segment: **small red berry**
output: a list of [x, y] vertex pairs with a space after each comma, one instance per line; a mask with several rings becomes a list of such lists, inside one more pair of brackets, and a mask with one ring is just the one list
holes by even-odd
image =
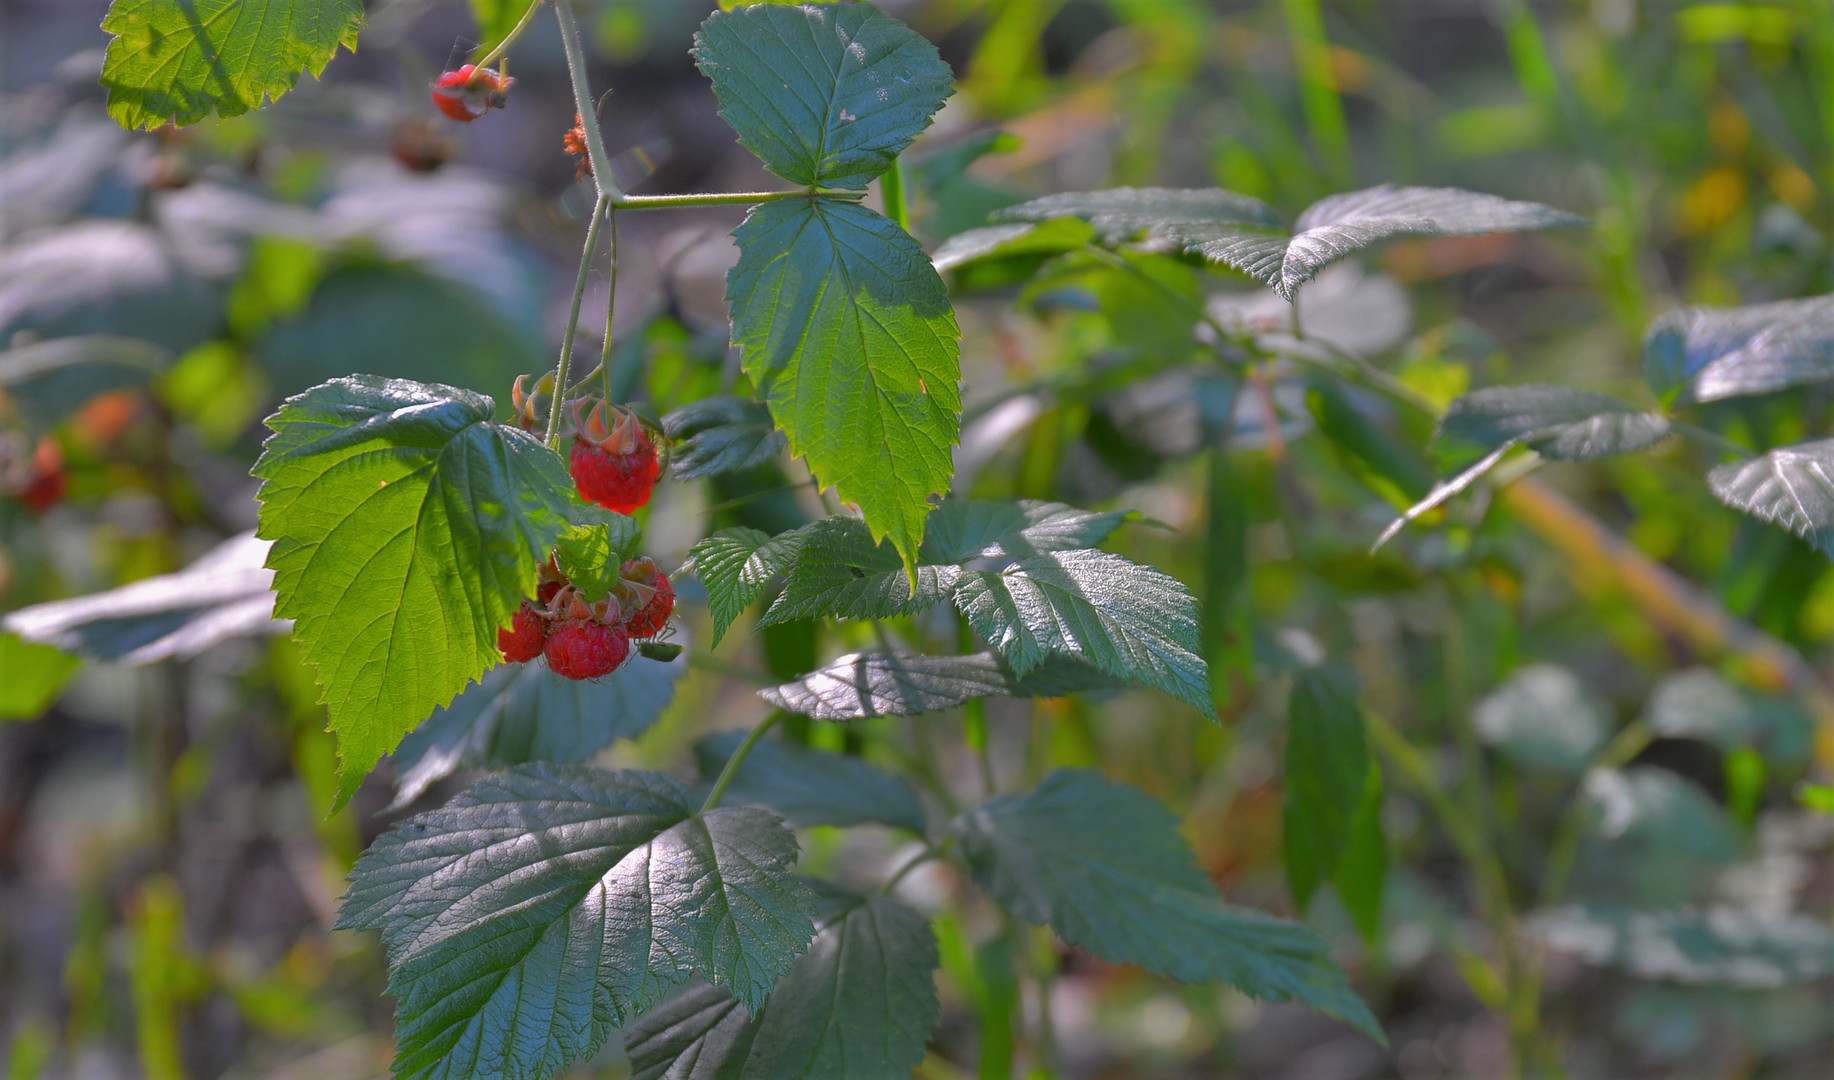
[[566, 678], [580, 680], [597, 678], [611, 673], [621, 666], [630, 653], [630, 638], [622, 626], [608, 625], [590, 619], [568, 619], [557, 626], [548, 636], [543, 651], [552, 670]]
[[633, 612], [624, 623], [632, 639], [650, 638], [661, 632], [673, 610], [675, 594], [668, 577], [648, 557], [627, 561], [621, 568], [621, 576], [626, 583], [627, 592], [633, 593], [631, 608]]
[[444, 72], [433, 83], [431, 94], [434, 104], [448, 117], [463, 122], [471, 122], [492, 108], [504, 108], [507, 92], [514, 84], [515, 80], [490, 69], [479, 69], [475, 65], [467, 64], [455, 70]]
[[543, 619], [537, 609], [525, 601], [515, 614], [510, 627], [499, 629], [498, 640], [499, 648], [508, 662], [527, 662], [542, 655], [547, 634]]
[[575, 405], [577, 436], [570, 455], [570, 470], [583, 498], [615, 512], [628, 513], [647, 504], [662, 467], [656, 448], [640, 420], [626, 408], [598, 404], [586, 418], [578, 417], [579, 406]]
[[23, 479], [15, 491], [17, 497], [28, 509], [42, 514], [63, 499], [68, 485], [63, 456], [57, 443], [46, 437], [37, 445]]

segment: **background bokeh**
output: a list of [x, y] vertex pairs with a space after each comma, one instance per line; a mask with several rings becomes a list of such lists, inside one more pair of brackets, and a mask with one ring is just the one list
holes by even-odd
[[[463, 0], [373, 2], [362, 45], [268, 110], [176, 131], [124, 133], [102, 109], [100, 0], [0, 0], [0, 610], [112, 591], [85, 610], [51, 609], [83, 663], [71, 670], [0, 636], [0, 1065], [9, 1077], [367, 1077], [387, 1074], [390, 1010], [377, 943], [330, 927], [349, 863], [397, 812], [390, 766], [329, 818], [335, 754], [308, 676], [246, 588], [259, 421], [283, 395], [357, 371], [455, 383], [507, 400], [512, 377], [553, 363], [589, 201], [560, 142], [574, 114], [557, 33], [545, 18], [513, 51], [510, 106], [466, 127], [437, 116], [424, 89], [477, 35]], [[1392, 775], [1382, 820], [1393, 850], [1382, 927], [1365, 939], [1328, 893], [1309, 911], [1391, 1034], [1387, 1049], [1320, 1015], [1110, 967], [1003, 924], [942, 866], [911, 876], [906, 894], [938, 919], [944, 1013], [923, 1077], [1501, 1077], [1523, 1061], [1546, 1076], [1820, 1078], [1834, 1072], [1834, 817], [1802, 806], [1814, 735], [1802, 704], [1749, 687], [1739, 632], [1752, 627], [1826, 669], [1834, 633], [1834, 570], [1807, 544], [1719, 505], [1699, 479], [1708, 458], [1690, 445], [1538, 474], [1610, 531], [1545, 516], [1529, 529], [1483, 494], [1371, 557], [1369, 543], [1393, 515], [1379, 474], [1318, 433], [1304, 386], [1273, 380], [1262, 408], [1238, 408], [1230, 449], [1245, 488], [1255, 657], [1224, 724], [1147, 694], [990, 706], [995, 778], [1015, 790], [1056, 765], [1095, 765], [1166, 800], [1231, 900], [1295, 915], [1280, 857], [1285, 670], [1320, 653], [1356, 665], [1370, 699], [1479, 824], [1512, 902], [1500, 922], [1416, 792]], [[1122, 184], [1230, 187], [1294, 214], [1324, 194], [1385, 182], [1457, 186], [1548, 203], [1592, 218], [1588, 231], [1403, 243], [1331, 272], [1307, 294], [1306, 329], [1376, 362], [1436, 402], [1495, 383], [1560, 382], [1644, 401], [1637, 346], [1650, 319], [1680, 303], [1740, 304], [1830, 292], [1834, 269], [1834, 2], [1686, 3], [1675, 0], [885, 0], [943, 51], [960, 91], [911, 153], [917, 233], [933, 245], [1025, 196]], [[1018, 286], [985, 281], [959, 295], [969, 416], [957, 490], [1137, 508], [1166, 527], [1125, 532], [1118, 549], [1195, 584], [1205, 579], [1208, 431], [1201, 379], [1099, 377], [1117, 354], [1167, 333], [1163, 315], [1112, 280], [1067, 271]], [[751, 190], [778, 183], [736, 146], [685, 49], [708, 5], [675, 0], [585, 0], [608, 147], [635, 191]], [[722, 286], [742, 208], [623, 215], [618, 334], [626, 386], [658, 414], [731, 384]], [[865, 630], [799, 625], [758, 637], [741, 625], [713, 655], [683, 665], [661, 718], [600, 758], [692, 774], [694, 739], [762, 716], [749, 674], [793, 675], [863, 642]], [[822, 509], [778, 479], [664, 484], [648, 517], [647, 549], [671, 569], [709, 528], [819, 514]], [[1704, 409], [1716, 431], [1755, 447], [1828, 434], [1829, 393], [1812, 387]], [[1622, 585], [1617, 539], [1673, 571], [1729, 630], [1707, 651]], [[971, 794], [980, 775], [948, 715], [794, 736], [890, 761], [919, 722], [941, 736], [943, 776]], [[804, 830], [807, 868], [872, 882], [900, 855], [889, 833]], [[1503, 937], [1546, 962], [1530, 1048], [1492, 962]], [[1203, 274], [1214, 311], [1278, 329], [1286, 309], [1239, 278]], [[1423, 467], [1437, 468], [1427, 423], [1361, 405]], [[608, 286], [594, 271], [581, 351], [597, 351]], [[616, 1040], [581, 1076], [624, 1077]], [[413, 806], [437, 805], [464, 774], [435, 777]], [[1545, 888], [1559, 845], [1570, 844], [1571, 881]], [[684, 637], [707, 636], [687, 583]]]

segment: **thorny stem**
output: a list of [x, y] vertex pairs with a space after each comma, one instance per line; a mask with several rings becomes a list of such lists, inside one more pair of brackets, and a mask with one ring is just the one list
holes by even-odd
[[[551, 448], [557, 448], [565, 393], [579, 316], [599, 230], [609, 208], [609, 197], [601, 195], [594, 204], [574, 289], [555, 375], [555, 392], [550, 409], [544, 442]], [[565, 11], [564, 3], [556, 6]]]
[[862, 191], [806, 187], [784, 191], [632, 195], [618, 194], [613, 201], [618, 208], [631, 210], [676, 208], [738, 204], [748, 204], [796, 199], [817, 198], [856, 201], [864, 196]]
[[746, 757], [769, 730], [787, 714], [782, 710], [775, 710], [750, 732], [727, 761], [701, 808], [699, 813], [704, 814], [716, 808]]
[[601, 202], [625, 198], [611, 171], [609, 157], [605, 149], [587, 76], [587, 67], [578, 23], [568, 0], [557, 0], [554, 4], [576, 103], [576, 110], [582, 122], [593, 179]]
[[510, 47], [532, 23], [534, 16], [545, 0], [534, 0], [519, 20], [499, 43], [475, 63], [477, 69], [468, 81], [468, 85], [474, 85], [484, 70], [493, 62], [504, 55]]

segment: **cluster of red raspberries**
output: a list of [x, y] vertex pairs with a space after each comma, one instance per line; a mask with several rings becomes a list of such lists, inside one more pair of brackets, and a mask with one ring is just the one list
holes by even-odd
[[622, 563], [619, 581], [605, 599], [589, 602], [550, 559], [542, 568], [538, 598], [524, 601], [509, 628], [499, 630], [499, 647], [508, 661], [527, 662], [544, 655], [552, 671], [571, 679], [593, 679], [612, 673], [630, 657], [632, 641], [651, 638], [662, 632], [674, 607], [674, 592], [668, 577], [646, 556]]

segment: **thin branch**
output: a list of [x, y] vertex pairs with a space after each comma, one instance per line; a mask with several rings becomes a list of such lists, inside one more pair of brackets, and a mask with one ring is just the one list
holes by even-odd
[[787, 714], [782, 710], [775, 710], [752, 730], [727, 761], [699, 812], [705, 814], [718, 806], [739, 768], [755, 746], [771, 728]]
[[555, 375], [555, 392], [549, 413], [545, 441], [550, 448], [558, 446], [561, 414], [579, 316], [599, 230], [609, 208], [609, 198], [601, 195], [594, 205], [582, 255]]
[[533, 0], [519, 20], [499, 43], [475, 63], [476, 69], [467, 85], [475, 84], [488, 65], [504, 55], [510, 47], [524, 32], [531, 24], [536, 12], [546, 0]]
[[600, 128], [595, 118], [594, 99], [587, 78], [587, 66], [578, 23], [568, 0], [555, 0], [555, 9], [576, 103], [576, 110], [582, 121], [593, 179], [601, 200], [625, 198], [611, 172], [610, 161], [604, 146]]

